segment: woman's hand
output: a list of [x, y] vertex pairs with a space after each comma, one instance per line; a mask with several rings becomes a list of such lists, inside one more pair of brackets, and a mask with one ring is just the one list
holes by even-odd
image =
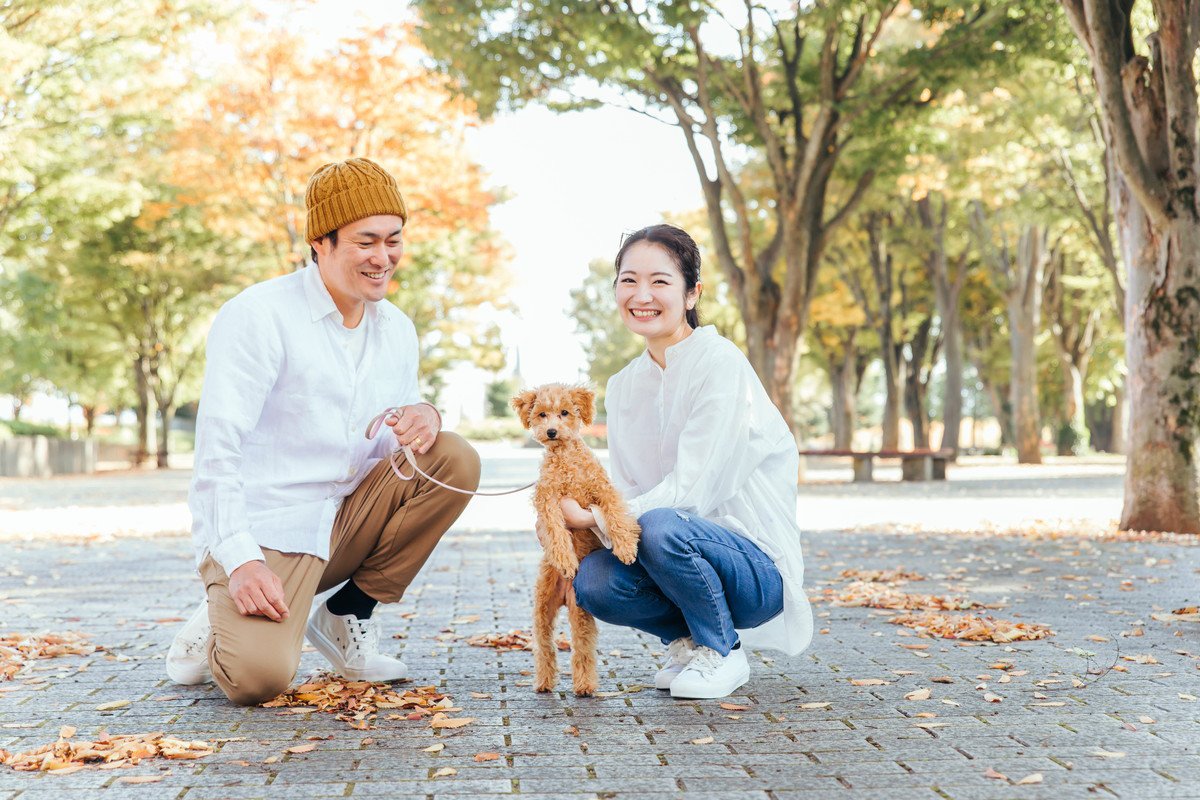
[[574, 498], [562, 498], [559, 503], [563, 513], [565, 525], [570, 529], [585, 530], [596, 526], [595, 516], [590, 510], [584, 509]]

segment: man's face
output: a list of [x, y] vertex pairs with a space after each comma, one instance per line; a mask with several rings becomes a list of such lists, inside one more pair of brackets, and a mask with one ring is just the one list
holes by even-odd
[[311, 243], [317, 253], [319, 270], [325, 284], [346, 322], [357, 324], [363, 303], [379, 301], [386, 296], [389, 282], [403, 251], [402, 231], [403, 221], [399, 215], [374, 215], [339, 228], [337, 245], [333, 244], [328, 237]]

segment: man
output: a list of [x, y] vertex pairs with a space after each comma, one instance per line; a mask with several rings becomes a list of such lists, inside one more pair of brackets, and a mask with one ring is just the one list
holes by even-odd
[[[444, 483], [473, 490], [479, 482], [479, 455], [457, 434], [442, 432], [439, 412], [418, 397], [418, 340], [411, 320], [384, 298], [402, 252], [407, 210], [394, 178], [367, 158], [327, 164], [313, 174], [306, 191], [306, 235], [315, 265], [248, 288], [223, 306], [213, 323], [207, 346], [208, 361], [199, 409], [194, 476], [189, 495], [198, 565], [208, 596], [176, 636], [167, 657], [167, 675], [180, 684], [214, 681], [237, 704], [254, 705], [282, 693], [294, 677], [305, 635], [339, 675], [354, 680], [390, 681], [406, 677], [405, 664], [379, 652], [379, 629], [371, 615], [377, 603], [398, 602], [442, 535], [465, 508], [467, 497], [419, 480], [399, 481], [385, 459], [397, 442], [411, 446], [424, 470]], [[367, 441], [363, 431], [375, 414], [394, 405], [402, 410], [386, 420], [393, 432]], [[314, 595], [345, 582], [342, 587], [308, 617]]]

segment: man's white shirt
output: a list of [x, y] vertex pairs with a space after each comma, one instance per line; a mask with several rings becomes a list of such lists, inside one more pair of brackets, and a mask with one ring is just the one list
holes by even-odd
[[194, 474], [189, 495], [198, 564], [209, 553], [227, 574], [246, 562], [263, 558], [262, 548], [329, 558], [331, 530], [341, 501], [394, 446], [394, 436], [384, 427], [374, 441], [363, 436], [367, 423], [384, 408], [418, 403], [418, 343], [412, 320], [388, 301], [367, 303], [360, 329], [349, 334], [315, 264], [296, 272], [249, 287], [221, 308], [208, 335], [207, 364], [197, 420]]

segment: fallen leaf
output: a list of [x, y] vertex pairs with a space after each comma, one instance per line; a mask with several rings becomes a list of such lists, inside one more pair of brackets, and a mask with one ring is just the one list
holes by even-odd
[[690, 740], [690, 744], [701, 745], [710, 744], [714, 742], [714, 737], [710, 736]]
[[1156, 720], [1151, 717], [1147, 716], [1140, 716], [1138, 720], [1144, 724], [1155, 724]]
[[1003, 697], [990, 692], [984, 692], [983, 698], [986, 702], [993, 703], [999, 703], [1003, 701]]
[[984, 771], [983, 776], [987, 778], [1007, 781], [1009, 780], [1007, 776], [989, 767]]
[[1015, 785], [1024, 785], [1041, 784], [1043, 781], [1043, 775], [1040, 773], [1034, 773], [1029, 775], [1028, 775], [1015, 782]]
[[852, 679], [849, 681], [852, 685], [859, 686], [873, 686], [890, 685], [892, 682], [881, 679], [872, 678], [870, 679]]
[[453, 776], [457, 774], [457, 770], [453, 768], [449, 767], [445, 767], [437, 770], [433, 775], [433, 777], [442, 777]]
[[927, 688], [922, 688], [910, 692], [904, 695], [904, 699], [912, 701], [921, 701], [930, 699], [931, 695], [931, 690]]
[[130, 705], [132, 701], [126, 700], [120, 700], [118, 701], [113, 701], [96, 706], [96, 711], [107, 711], [119, 709]]
[[822, 709], [831, 708], [831, 702], [808, 702], [800, 704], [799, 709]]
[[431, 722], [431, 727], [435, 729], [456, 729], [468, 725], [476, 720], [473, 718], [440, 718], [435, 717]]
[[1123, 758], [1127, 755], [1125, 752], [1117, 751], [1108, 751], [1103, 749], [1099, 749], [1092, 754], [1107, 759], [1116, 759]]
[[718, 705], [723, 709], [733, 711], [741, 711], [750, 710], [750, 706], [736, 704], [734, 703], [723, 702]]
[[76, 732], [76, 727], [65, 725], [60, 728], [59, 735], [60, 739], [69, 739], [74, 736]]
[[577, 726], [572, 725], [564, 728], [563, 733], [569, 735], [579, 737], [579, 731]]
[[294, 754], [299, 754], [311, 752], [316, 748], [316, 744], [306, 744], [287, 748], [286, 748], [284, 752]]
[[943, 727], [947, 727], [950, 723], [940, 722], [920, 722], [913, 725], [916, 727], [927, 729]]
[[930, 679], [932, 683], [947, 684], [951, 684], [955, 682], [955, 678], [948, 676], [938, 676]]
[[491, 699], [492, 695], [487, 693], [478, 692], [470, 691], [470, 696], [475, 699]]
[[474, 762], [485, 762], [497, 760], [501, 757], [498, 753], [488, 752], [477, 753], [474, 757]]
[[165, 777], [164, 775], [144, 775], [140, 776], [124, 776], [117, 779], [117, 782], [131, 784], [138, 784], [153, 783], [162, 781]]
[[440, 742], [432, 745], [423, 749], [424, 752], [428, 752], [432, 753], [441, 751], [445, 748], [445, 744]]

